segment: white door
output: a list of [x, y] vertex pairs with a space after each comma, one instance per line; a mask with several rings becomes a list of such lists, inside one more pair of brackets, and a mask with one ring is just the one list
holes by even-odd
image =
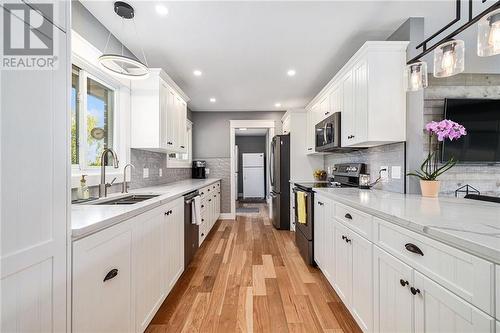
[[473, 306], [453, 294], [421, 274], [415, 271], [415, 281], [413, 285], [412, 294], [415, 301], [415, 332], [494, 332], [495, 320]]
[[243, 167], [243, 198], [264, 198], [264, 167]]
[[[69, 99], [70, 75], [68, 47], [69, 36], [55, 27], [52, 32], [57, 39], [54, 50], [58, 60], [55, 70], [0, 70], [0, 122], [1, 126], [0, 157], [0, 204], [1, 208], [0, 271], [0, 332], [62, 332], [67, 330], [67, 264], [71, 250], [67, 248], [69, 217], [69, 171], [70, 106]], [[15, 15], [6, 11], [7, 2], [2, 2], [0, 15], [10, 15], [13, 32], [21, 33], [29, 27]], [[19, 34], [12, 37], [23, 40]], [[67, 8], [63, 2], [58, 5]]]
[[374, 251], [374, 331], [382, 333], [387, 332], [412, 332], [413, 302], [413, 298], [410, 289], [413, 284], [412, 276], [413, 272], [412, 268], [402, 262], [384, 251], [375, 246]]
[[242, 164], [243, 168], [250, 167], [263, 167], [264, 165], [264, 153], [246, 153], [242, 154]]

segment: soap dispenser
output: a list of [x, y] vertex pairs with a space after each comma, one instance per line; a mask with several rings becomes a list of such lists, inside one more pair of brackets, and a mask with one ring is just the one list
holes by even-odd
[[82, 175], [81, 179], [80, 180], [80, 186], [78, 190], [78, 199], [89, 199], [90, 195], [89, 194], [89, 189], [86, 183], [86, 178], [85, 180], [86, 175]]

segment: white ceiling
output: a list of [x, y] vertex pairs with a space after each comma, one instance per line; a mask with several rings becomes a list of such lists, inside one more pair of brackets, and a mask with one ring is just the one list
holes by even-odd
[[[150, 67], [163, 67], [191, 99], [188, 106], [195, 111], [283, 110], [306, 105], [366, 40], [384, 40], [409, 17], [425, 17], [427, 36], [452, 19], [455, 14], [455, 0], [425, 1], [350, 1], [316, 2], [163, 2], [170, 12], [162, 18], [155, 12], [155, 6], [161, 1], [130, 1], [136, 10], [135, 20], [139, 38], [137, 38], [131, 22], [122, 23], [113, 11], [113, 1], [82, 1], [85, 7], [136, 55], [141, 55], [140, 46], [144, 48]], [[289, 77], [285, 74], [291, 67], [298, 73], [293, 77]], [[196, 68], [204, 73], [199, 78], [192, 75]], [[217, 100], [214, 104], [208, 100], [213, 96]], [[281, 108], [274, 107], [279, 101]]]
[[242, 130], [238, 128], [236, 129], [235, 130], [235, 135], [238, 136], [265, 136], [267, 133], [268, 129], [266, 128], [249, 128], [245, 130]]

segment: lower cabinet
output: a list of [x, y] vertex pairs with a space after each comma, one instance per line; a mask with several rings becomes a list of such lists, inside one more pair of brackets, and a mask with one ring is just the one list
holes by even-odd
[[413, 279], [412, 268], [402, 262], [381, 249], [374, 247], [374, 271], [373, 275], [374, 287], [374, 332], [412, 332], [413, 302], [412, 296], [410, 289], [414, 282]]
[[131, 292], [132, 288], [132, 238], [133, 221], [129, 220], [111, 228], [102, 231], [73, 243], [72, 310], [72, 332], [135, 332], [133, 319], [132, 300]]
[[415, 280], [413, 288], [411, 292], [414, 296], [415, 308], [414, 312], [415, 328], [416, 332], [495, 332], [495, 320], [477, 308], [461, 299], [452, 293], [418, 272], [414, 270]]
[[144, 332], [158, 309], [184, 270], [184, 201], [182, 197], [173, 201], [74, 242], [73, 247], [73, 276], [72, 281], [73, 303], [73, 332]]
[[216, 183], [208, 186], [200, 190], [200, 194], [202, 202], [202, 209], [201, 213], [202, 217], [202, 222], [199, 228], [199, 242], [200, 246], [204, 240], [215, 224], [219, 217], [221, 212], [220, 207], [221, 203], [220, 182]]
[[[352, 229], [334, 214], [338, 204], [318, 194], [315, 199], [314, 224], [314, 259], [360, 327], [365, 332], [495, 332], [500, 333], [497, 320], [462, 297], [453, 290], [421, 273], [411, 261], [393, 255]], [[428, 260], [443, 260], [447, 255], [438, 255], [425, 247]], [[468, 286], [485, 280], [483, 278], [471, 279], [466, 276], [459, 281]], [[479, 292], [492, 287], [486, 284], [475, 289]], [[459, 251], [455, 249], [447, 250], [443, 247], [442, 251]]]

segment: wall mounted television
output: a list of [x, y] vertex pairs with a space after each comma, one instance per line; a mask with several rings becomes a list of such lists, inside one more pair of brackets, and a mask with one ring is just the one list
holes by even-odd
[[446, 161], [453, 157], [457, 159], [459, 163], [500, 163], [500, 99], [445, 99], [445, 118], [456, 122], [463, 125], [467, 131], [467, 135], [457, 140], [452, 141], [446, 140], [441, 147], [441, 161]]

